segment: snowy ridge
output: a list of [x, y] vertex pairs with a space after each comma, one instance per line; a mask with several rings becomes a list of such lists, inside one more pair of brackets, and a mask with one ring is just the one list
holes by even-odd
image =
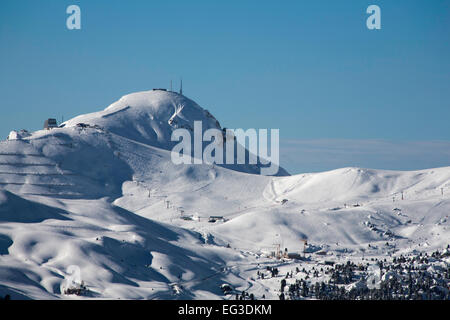
[[450, 171], [448, 167], [406, 172], [382, 170], [378, 170], [359, 168], [344, 168], [316, 174], [303, 174], [276, 180], [274, 187], [277, 194], [277, 198], [288, 197], [303, 202], [334, 201], [339, 201], [376, 198], [393, 196], [400, 200], [402, 191], [404, 194], [404, 198], [411, 197], [415, 199], [426, 198], [440, 193], [442, 188], [446, 188], [450, 187]]

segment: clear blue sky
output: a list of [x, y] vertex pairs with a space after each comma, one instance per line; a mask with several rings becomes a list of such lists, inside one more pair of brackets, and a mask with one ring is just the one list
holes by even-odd
[[[450, 141], [450, 1], [403, 0], [291, 1], [210, 1], [94, 0], [78, 1], [48, 0], [42, 1], [0, 0], [0, 135], [3, 139], [13, 129], [39, 130], [45, 118], [52, 117], [68, 119], [79, 114], [100, 110], [127, 93], [159, 87], [168, 87], [172, 78], [177, 89], [179, 77], [183, 77], [185, 94], [213, 113], [224, 126], [232, 128], [279, 128], [282, 141], [325, 139], [407, 141]], [[75, 3], [81, 7], [82, 30], [66, 29], [66, 7]], [[371, 4], [380, 5], [382, 29], [370, 31], [366, 27], [366, 8]], [[320, 165], [284, 163], [292, 172], [334, 168], [328, 163]], [[350, 152], [348, 160], [341, 163], [358, 166], [387, 167], [385, 163], [355, 161]], [[438, 161], [425, 165], [450, 165], [449, 154], [439, 148], [442, 155]], [[404, 170], [423, 167], [412, 158], [405, 163]], [[302, 157], [302, 151], [295, 152], [291, 145], [289, 158]], [[400, 163], [389, 165], [396, 169], [403, 168]]]

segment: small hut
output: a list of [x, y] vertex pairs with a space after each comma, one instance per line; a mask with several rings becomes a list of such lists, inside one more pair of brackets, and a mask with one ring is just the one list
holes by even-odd
[[44, 129], [49, 130], [55, 128], [57, 128], [57, 123], [56, 119], [50, 118], [46, 120], [45, 119], [44, 125]]

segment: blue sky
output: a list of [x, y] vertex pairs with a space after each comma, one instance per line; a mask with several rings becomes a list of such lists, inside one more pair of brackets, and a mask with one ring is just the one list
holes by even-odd
[[[213, 113], [226, 128], [279, 128], [282, 144], [281, 164], [293, 172], [324, 170], [342, 166], [358, 166], [391, 169], [418, 169], [431, 166], [450, 165], [450, 158], [446, 149], [450, 140], [450, 1], [435, 0], [345, 1], [245, 1], [177, 1], [102, 1], [98, 0], [80, 1], [47, 0], [43, 1], [1, 0], [0, 5], [0, 137], [5, 138], [11, 129], [39, 129], [46, 117], [67, 118], [102, 109], [125, 94], [157, 87], [168, 87], [171, 79], [177, 89], [179, 78], [183, 77], [185, 94]], [[75, 3], [81, 7], [82, 30], [66, 29], [66, 7]], [[367, 30], [366, 25], [366, 7], [376, 3], [381, 9], [382, 30]], [[307, 162], [308, 155], [302, 146], [315, 142], [329, 156], [320, 156], [312, 162]], [[355, 149], [344, 146], [363, 146], [365, 141], [385, 141], [381, 145], [366, 143], [366, 148], [378, 145], [364, 159], [355, 155]], [[342, 160], [332, 162], [329, 152], [341, 145]], [[405, 148], [392, 148], [393, 144], [415, 147], [414, 157]], [[379, 156], [393, 151], [391, 162]], [[431, 149], [435, 153], [428, 161], [423, 161]], [[323, 140], [330, 142], [329, 147], [324, 146]]]

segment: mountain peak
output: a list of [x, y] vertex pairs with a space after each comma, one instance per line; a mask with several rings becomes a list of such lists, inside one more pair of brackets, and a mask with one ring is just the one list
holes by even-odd
[[65, 127], [75, 126], [80, 123], [92, 125], [97, 125], [111, 132], [133, 140], [165, 149], [170, 149], [173, 144], [170, 139], [172, 133], [175, 129], [182, 128], [192, 129], [195, 121], [202, 121], [203, 131], [212, 128], [221, 129], [220, 123], [206, 110], [202, 108], [196, 103], [185, 96], [175, 92], [158, 89], [133, 93], [124, 96], [112, 104], [102, 111], [87, 114], [76, 117], [64, 123]]

